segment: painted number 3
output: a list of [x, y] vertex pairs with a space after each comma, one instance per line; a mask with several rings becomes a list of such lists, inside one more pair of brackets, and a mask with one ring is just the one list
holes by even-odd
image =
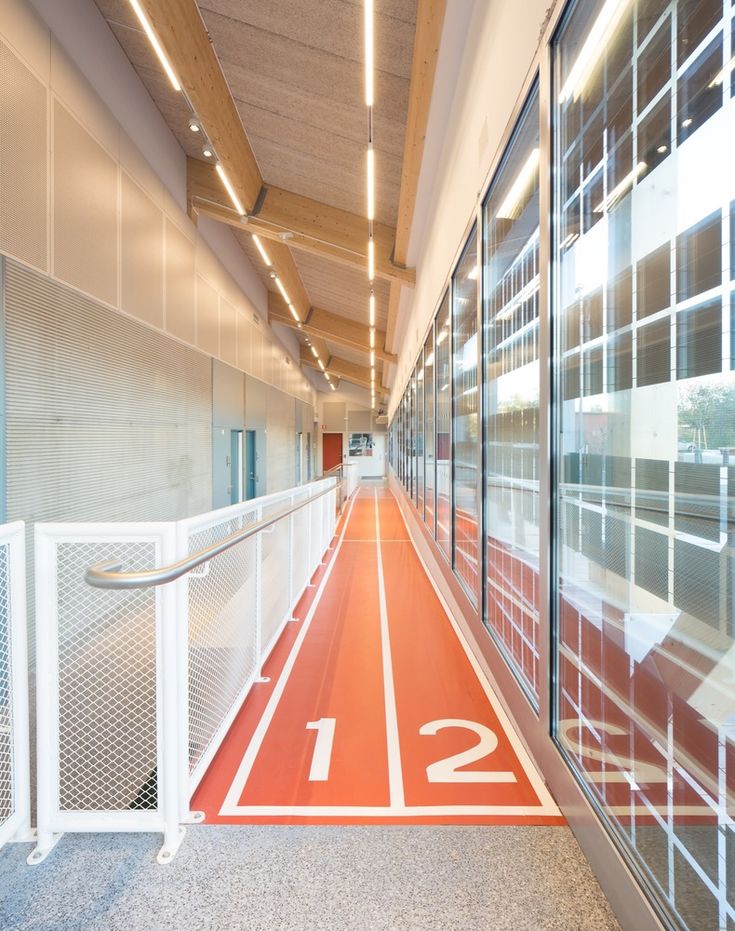
[[[479, 723], [462, 719], [439, 719], [420, 726], [419, 734], [423, 736], [435, 736], [439, 731], [450, 728], [458, 728], [470, 731], [479, 737], [479, 741], [467, 749], [431, 764], [426, 768], [427, 778], [430, 783], [516, 783], [518, 778], [511, 771], [465, 770], [459, 769], [491, 755], [498, 747], [498, 737], [492, 729]], [[328, 781], [335, 732], [336, 718], [323, 718], [306, 724], [306, 730], [317, 730], [309, 776], [309, 781]]]

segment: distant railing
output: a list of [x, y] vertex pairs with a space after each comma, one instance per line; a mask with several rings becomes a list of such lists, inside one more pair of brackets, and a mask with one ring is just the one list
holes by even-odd
[[180, 844], [185, 823], [200, 819], [190, 808], [191, 797], [253, 684], [261, 680], [263, 666], [316, 570], [335, 532], [339, 481], [326, 479], [177, 522], [125, 524], [36, 524], [36, 580], [38, 763], [38, 843], [28, 862], [42, 862], [64, 831], [161, 831], [164, 836], [158, 862], [170, 862]]
[[6, 841], [28, 839], [30, 835], [29, 741], [25, 567], [25, 526], [21, 521], [0, 526], [0, 848]]

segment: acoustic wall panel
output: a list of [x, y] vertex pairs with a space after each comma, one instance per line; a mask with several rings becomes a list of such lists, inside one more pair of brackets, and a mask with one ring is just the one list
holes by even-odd
[[162, 330], [164, 323], [163, 290], [164, 268], [163, 213], [135, 182], [123, 171], [121, 177], [121, 306], [123, 310]]
[[118, 304], [117, 284], [118, 280], [118, 167], [116, 162], [57, 99], [53, 108], [54, 131], [53, 190], [54, 276], [114, 306]]
[[295, 404], [294, 399], [275, 389], [267, 392], [267, 410], [266, 463], [267, 493], [291, 487], [295, 482]]
[[237, 366], [243, 371], [247, 373], [252, 373], [252, 349], [251, 345], [252, 339], [251, 331], [254, 327], [249, 321], [247, 316], [241, 313], [237, 313]]
[[175, 336], [193, 345], [196, 339], [195, 294], [195, 247], [193, 242], [166, 216], [165, 223], [165, 274], [166, 314], [165, 318], [166, 330]]
[[7, 46], [0, 41], [0, 250], [16, 257], [43, 270], [47, 270], [48, 256], [47, 240], [48, 188], [47, 89]]
[[237, 316], [236, 311], [232, 304], [220, 295], [220, 358], [229, 364], [237, 366]]
[[197, 275], [197, 346], [205, 352], [215, 357], [219, 356], [219, 297], [216, 289], [203, 278]]
[[211, 493], [211, 362], [205, 356], [17, 263], [6, 260], [4, 282], [6, 337], [7, 519], [110, 521], [170, 520], [207, 510]]

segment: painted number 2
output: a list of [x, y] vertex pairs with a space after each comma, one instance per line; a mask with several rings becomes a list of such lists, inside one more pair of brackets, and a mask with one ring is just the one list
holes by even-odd
[[423, 736], [434, 736], [441, 730], [449, 728], [459, 728], [471, 731], [480, 738], [476, 744], [468, 749], [431, 764], [426, 768], [427, 778], [430, 783], [514, 783], [518, 780], [513, 772], [480, 770], [460, 771], [459, 767], [465, 766], [480, 760], [492, 754], [498, 746], [498, 738], [494, 731], [488, 727], [479, 723], [462, 719], [440, 719], [422, 725], [418, 733]]

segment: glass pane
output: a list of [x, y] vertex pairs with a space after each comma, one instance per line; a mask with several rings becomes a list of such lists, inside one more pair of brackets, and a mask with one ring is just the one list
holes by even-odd
[[408, 406], [409, 428], [408, 426], [409, 462], [409, 481], [408, 486], [410, 496], [415, 503], [416, 497], [416, 473], [417, 469], [416, 462], [416, 387], [415, 372], [411, 376], [409, 385]]
[[478, 260], [476, 231], [473, 230], [453, 277], [453, 368], [454, 510], [454, 570], [463, 582], [473, 602], [477, 604], [478, 574], [478, 531], [479, 517], [478, 494], [479, 438], [478, 432], [477, 315]]
[[484, 289], [483, 314], [484, 336], [486, 475], [485, 479], [486, 565], [485, 622], [534, 703], [538, 708], [539, 658], [539, 445], [538, 430], [539, 394], [539, 116], [538, 93], [534, 89], [499, 170], [492, 183], [484, 209]]
[[445, 295], [435, 323], [436, 335], [435, 363], [436, 367], [436, 452], [437, 522], [436, 535], [438, 543], [449, 560], [451, 556], [451, 489], [450, 485], [451, 471], [450, 455], [451, 451], [451, 397], [450, 374], [450, 332], [451, 324], [449, 304], [449, 296]]
[[[718, 0], [612, 2], [577, 0], [562, 25], [555, 48], [555, 195], [559, 213], [555, 318], [559, 483], [557, 503], [556, 704], [558, 742], [609, 826], [678, 927], [735, 929], [735, 444], [735, 394], [731, 215], [735, 126], [733, 91], [732, 3]], [[605, 184], [590, 202], [589, 224], [580, 205], [599, 170], [576, 156], [592, 124], [599, 135]], [[610, 171], [617, 158], [616, 139], [629, 139], [630, 167], [624, 175]], [[631, 68], [635, 93], [622, 101], [616, 89]]]
[[425, 521], [431, 532], [435, 533], [434, 519], [435, 515], [435, 473], [436, 469], [435, 456], [434, 383], [434, 339], [432, 326], [424, 347], [424, 368], [425, 428], [424, 432], [425, 454]]
[[416, 500], [419, 513], [423, 518], [424, 494], [424, 378], [423, 361], [420, 357], [416, 367], [415, 377], [416, 381], [416, 445], [417, 467]]

